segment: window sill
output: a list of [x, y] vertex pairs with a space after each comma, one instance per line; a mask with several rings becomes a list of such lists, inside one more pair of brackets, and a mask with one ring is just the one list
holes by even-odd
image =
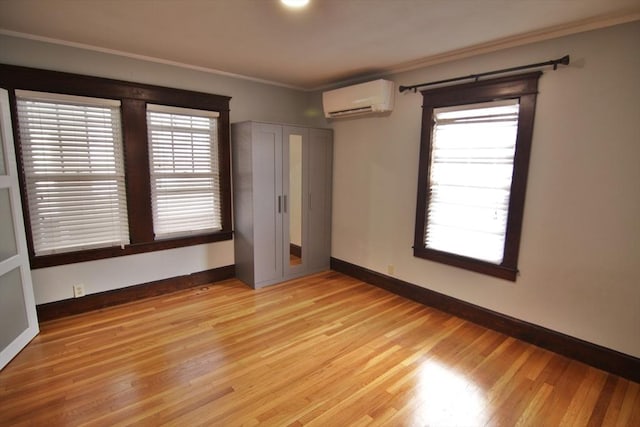
[[461, 268], [483, 274], [515, 282], [518, 272], [516, 268], [511, 267], [504, 265], [499, 265], [484, 261], [462, 256], [425, 248], [414, 248], [414, 256], [425, 259]]
[[132, 244], [128, 245], [123, 249], [119, 247], [112, 247], [40, 256], [31, 256], [31, 268], [35, 269], [103, 259], [170, 249], [203, 244], [220, 241], [231, 240], [233, 237], [233, 231], [221, 231], [215, 233], [186, 237], [158, 240], [159, 241]]

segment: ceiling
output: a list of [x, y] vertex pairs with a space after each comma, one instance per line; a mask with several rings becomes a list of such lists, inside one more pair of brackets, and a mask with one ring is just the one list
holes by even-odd
[[308, 9], [295, 11], [286, 9], [274, 0], [0, 0], [0, 33], [77, 46], [233, 75], [303, 89], [318, 89], [342, 82], [404, 70], [520, 44], [640, 19], [640, 0], [312, 0]]

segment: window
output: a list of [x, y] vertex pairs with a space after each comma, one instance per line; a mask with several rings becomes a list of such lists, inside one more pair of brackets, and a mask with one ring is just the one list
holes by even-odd
[[217, 171], [217, 121], [218, 113], [199, 110], [191, 110], [148, 104], [147, 109], [147, 120], [148, 130], [153, 218], [155, 237], [160, 238], [190, 234], [207, 231], [219, 231], [221, 227], [221, 213], [219, 195], [219, 177]]
[[420, 257], [515, 281], [531, 142], [537, 83], [540, 72], [423, 91], [423, 118], [414, 248], [414, 255]]
[[120, 101], [57, 95], [38, 92], [16, 91], [23, 167], [28, 197], [29, 213], [35, 256], [115, 245], [122, 246], [129, 244], [120, 122]]
[[229, 120], [229, 97], [142, 84], [0, 64], [0, 87], [9, 90], [28, 247], [32, 269], [232, 239], [231, 206]]

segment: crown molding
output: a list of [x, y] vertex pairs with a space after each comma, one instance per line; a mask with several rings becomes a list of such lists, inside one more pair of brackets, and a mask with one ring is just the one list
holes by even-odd
[[268, 80], [240, 74], [228, 72], [212, 68], [175, 61], [113, 49], [105, 48], [92, 45], [64, 40], [4, 29], [0, 28], [0, 35], [59, 45], [67, 47], [77, 48], [94, 52], [103, 53], [149, 62], [166, 65], [217, 75], [264, 84], [302, 91], [308, 90], [299, 86], [291, 85], [276, 81]]
[[541, 30], [525, 33], [480, 44], [411, 61], [389, 68], [386, 74], [395, 74], [408, 71], [483, 54], [557, 38], [580, 33], [614, 26], [640, 20], [640, 9], [620, 14], [600, 16], [570, 23], [546, 28]]

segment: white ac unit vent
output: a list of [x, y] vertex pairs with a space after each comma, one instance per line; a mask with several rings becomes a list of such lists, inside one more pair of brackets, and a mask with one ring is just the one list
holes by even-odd
[[388, 112], [393, 111], [395, 87], [394, 82], [382, 79], [377, 80], [355, 85], [324, 92], [323, 95], [323, 107], [326, 118], [341, 118]]

